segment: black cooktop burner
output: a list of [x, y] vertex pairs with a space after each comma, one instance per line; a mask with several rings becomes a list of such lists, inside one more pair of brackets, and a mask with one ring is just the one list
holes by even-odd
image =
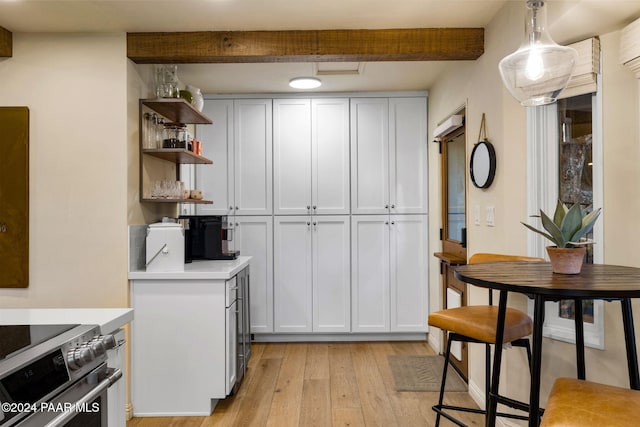
[[0, 361], [56, 336], [75, 327], [76, 325], [0, 325]]

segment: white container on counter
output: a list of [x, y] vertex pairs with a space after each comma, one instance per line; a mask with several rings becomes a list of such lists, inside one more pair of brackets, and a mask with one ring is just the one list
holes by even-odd
[[146, 247], [146, 271], [151, 272], [180, 272], [184, 271], [185, 256], [184, 230], [181, 224], [175, 223], [154, 223], [147, 226]]

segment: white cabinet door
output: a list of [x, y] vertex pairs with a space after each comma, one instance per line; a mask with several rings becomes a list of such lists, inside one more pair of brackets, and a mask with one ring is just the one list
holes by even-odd
[[388, 98], [352, 98], [351, 103], [351, 198], [352, 214], [363, 214], [388, 213], [389, 205], [389, 186], [388, 153], [389, 148], [388, 127]]
[[390, 328], [389, 321], [389, 279], [389, 215], [376, 215], [364, 216], [352, 216], [352, 332], [389, 332]]
[[236, 382], [237, 374], [237, 316], [236, 312], [238, 309], [236, 300], [230, 306], [226, 308], [226, 339], [225, 363], [226, 365], [225, 388], [226, 396], [230, 394]]
[[235, 215], [265, 215], [272, 214], [272, 99], [243, 99], [234, 101], [234, 208]]
[[274, 171], [274, 214], [294, 214], [303, 215], [311, 213], [311, 101], [307, 99], [274, 99], [273, 125], [274, 141], [273, 153]]
[[422, 97], [414, 98], [390, 98], [389, 103], [389, 169], [390, 213], [427, 213], [427, 187], [427, 123], [426, 98]]
[[427, 332], [428, 300], [428, 242], [428, 223], [426, 215], [391, 215], [390, 228], [390, 284], [391, 332]]
[[312, 131], [311, 135], [312, 143], [312, 214], [348, 214], [350, 207], [350, 176], [349, 111], [349, 100], [345, 98], [335, 99], [312, 99]]
[[286, 216], [274, 218], [274, 332], [312, 332], [312, 291], [311, 220], [309, 216]]
[[202, 141], [203, 156], [214, 161], [212, 165], [196, 165], [195, 170], [195, 187], [189, 187], [203, 190], [205, 199], [212, 200], [213, 204], [199, 204], [195, 206], [196, 215], [228, 215], [233, 213], [234, 201], [234, 175], [233, 104], [233, 100], [219, 100], [207, 99], [204, 104], [203, 113], [214, 120], [212, 125], [196, 125], [196, 139]]
[[313, 290], [313, 332], [347, 332], [351, 331], [350, 305], [350, 219], [348, 215], [340, 216], [312, 216]]
[[237, 216], [230, 219], [234, 226], [233, 249], [240, 251], [241, 255], [251, 256], [250, 311], [251, 333], [273, 333], [273, 327], [273, 218], [269, 216]]

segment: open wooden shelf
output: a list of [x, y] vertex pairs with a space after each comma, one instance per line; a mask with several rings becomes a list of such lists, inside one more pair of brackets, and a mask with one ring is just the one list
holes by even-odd
[[140, 201], [144, 202], [163, 203], [178, 203], [201, 204], [213, 204], [213, 201], [208, 200], [186, 199], [177, 199], [155, 198], [144, 198]]
[[141, 100], [142, 104], [162, 115], [169, 120], [173, 122], [187, 124], [210, 124], [214, 123], [211, 119], [196, 109], [189, 103], [185, 100], [181, 98], [158, 98], [156, 99], [151, 99]]
[[212, 160], [203, 157], [183, 148], [170, 148], [166, 149], [143, 149], [142, 153], [149, 155], [165, 160], [180, 164], [213, 164]]

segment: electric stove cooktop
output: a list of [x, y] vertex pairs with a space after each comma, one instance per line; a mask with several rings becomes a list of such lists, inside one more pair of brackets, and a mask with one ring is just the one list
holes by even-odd
[[79, 325], [0, 325], [0, 362], [28, 349], [52, 338]]

